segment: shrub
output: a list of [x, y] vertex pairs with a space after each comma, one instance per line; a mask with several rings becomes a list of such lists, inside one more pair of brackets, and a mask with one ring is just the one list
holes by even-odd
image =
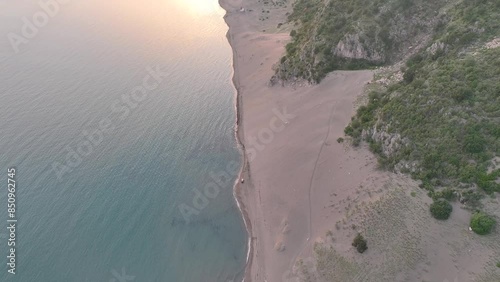
[[344, 142], [344, 138], [340, 137], [337, 139], [338, 144], [339, 143], [343, 143]]
[[444, 220], [448, 219], [452, 211], [452, 207], [450, 203], [448, 201], [442, 200], [437, 200], [432, 203], [430, 207], [430, 211], [433, 217], [439, 220]]
[[445, 189], [440, 191], [435, 192], [432, 198], [435, 200], [437, 200], [441, 198], [443, 198], [449, 201], [453, 200], [455, 197], [454, 191], [452, 189], [448, 188]]
[[499, 269], [500, 267], [500, 263], [499, 261], [496, 265]]
[[414, 68], [410, 68], [404, 73], [403, 78], [406, 83], [410, 83], [414, 80], [415, 76], [416, 72], [415, 74], [415, 70]]
[[486, 140], [481, 135], [477, 134], [470, 134], [465, 137], [465, 142], [464, 147], [467, 152], [472, 153], [480, 153], [484, 151], [486, 143]]
[[352, 246], [356, 247], [357, 251], [360, 253], [362, 253], [366, 251], [368, 247], [367, 246], [367, 242], [363, 237], [361, 234], [358, 234], [353, 241]]
[[478, 234], [481, 235], [485, 235], [491, 232], [492, 229], [496, 222], [494, 218], [482, 212], [477, 212], [472, 216], [470, 225], [473, 231]]
[[374, 141], [373, 141], [369, 143], [369, 147], [372, 152], [379, 155], [382, 155], [383, 152], [382, 145], [381, 143]]

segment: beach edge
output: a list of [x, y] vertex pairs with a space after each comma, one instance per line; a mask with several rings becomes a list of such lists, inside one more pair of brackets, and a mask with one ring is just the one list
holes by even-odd
[[241, 214], [247, 233], [247, 256], [244, 269], [243, 282], [251, 282], [250, 270], [252, 265], [254, 246], [252, 229], [250, 217], [245, 204], [245, 200], [243, 194], [242, 195], [243, 184], [240, 180], [245, 180], [247, 183], [251, 181], [248, 171], [249, 166], [245, 148], [243, 127], [242, 122], [242, 113], [243, 107], [238, 73], [237, 60], [237, 51], [234, 45], [234, 40], [231, 32], [232, 28], [230, 22], [226, 19], [229, 12], [229, 4], [224, 0], [219, 0], [219, 6], [226, 12], [223, 18], [228, 28], [226, 37], [232, 51], [232, 63], [231, 61], [232, 77], [231, 79], [234, 90], [235, 123], [234, 132], [237, 144], [241, 157], [241, 167], [233, 187], [233, 195]]

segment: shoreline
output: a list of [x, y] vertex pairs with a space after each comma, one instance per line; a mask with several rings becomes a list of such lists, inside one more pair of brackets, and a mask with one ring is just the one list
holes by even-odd
[[228, 8], [225, 7], [225, 0], [219, 0], [219, 6], [226, 12], [223, 18], [228, 28], [226, 35], [227, 39], [232, 51], [232, 76], [231, 80], [235, 91], [234, 93], [235, 123], [234, 133], [238, 148], [242, 159], [241, 162], [241, 167], [237, 177], [233, 186], [233, 197], [234, 197], [241, 214], [247, 233], [247, 254], [242, 282], [250, 282], [251, 280], [246, 278], [251, 267], [253, 256], [253, 243], [252, 228], [250, 219], [241, 195], [241, 180], [250, 181], [249, 174], [246, 180], [245, 177], [245, 172], [248, 167], [248, 162], [245, 149], [243, 127], [242, 122], [242, 107], [241, 94], [237, 69], [237, 50], [233, 44], [233, 40], [231, 32], [231, 27], [226, 18], [229, 12]]

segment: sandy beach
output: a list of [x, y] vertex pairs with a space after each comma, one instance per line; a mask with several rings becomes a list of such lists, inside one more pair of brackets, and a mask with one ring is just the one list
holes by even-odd
[[[269, 87], [268, 82], [273, 73], [272, 65], [278, 61], [284, 50], [284, 46], [289, 38], [288, 34], [267, 34], [259, 30], [260, 25], [270, 27], [270, 23], [259, 24], [250, 9], [258, 10], [258, 4], [245, 3], [245, 12], [240, 11], [241, 1], [223, 1], [221, 5], [229, 11], [226, 20], [231, 28], [228, 37], [234, 49], [235, 85], [238, 91], [238, 136], [247, 153], [242, 178], [246, 181], [235, 189], [244, 213], [247, 226], [251, 234], [251, 250], [246, 281], [279, 281], [292, 266], [296, 257], [310, 249], [310, 240], [322, 232], [322, 220], [329, 218], [312, 214], [322, 212], [317, 203], [317, 198], [324, 198], [325, 189], [342, 180], [342, 186], [352, 186], [360, 181], [359, 164], [363, 163], [364, 172], [375, 173], [369, 166], [364, 166], [367, 160], [373, 163], [374, 159], [365, 152], [357, 152], [351, 163], [343, 163], [345, 147], [334, 140], [343, 135], [343, 130], [353, 113], [353, 102], [361, 92], [363, 85], [373, 77], [370, 71], [334, 73], [319, 86], [285, 87]], [[290, 115], [290, 120], [275, 121], [277, 130], [272, 130], [270, 124], [277, 113]], [[353, 174], [348, 179], [339, 174]], [[326, 166], [327, 160], [332, 160], [334, 164]], [[256, 153], [252, 156], [248, 156], [249, 149]], [[325, 167], [338, 168], [333, 171]], [[271, 130], [273, 134], [267, 134]]]
[[[290, 3], [267, 2], [232, 0], [220, 0], [220, 4], [227, 12], [225, 19], [229, 27], [228, 38], [234, 53], [234, 84], [237, 90], [237, 136], [244, 151], [244, 164], [235, 188], [235, 194], [249, 232], [250, 246], [245, 282], [338, 281], [451, 281], [460, 276], [459, 281], [467, 281], [484, 272], [485, 281], [498, 274], [483, 270], [485, 265], [492, 265], [499, 248], [493, 242], [499, 238], [486, 238], [478, 242], [461, 224], [467, 225], [470, 214], [458, 206], [454, 218], [445, 224], [434, 222], [428, 213], [428, 206], [431, 201], [415, 182], [406, 177], [377, 169], [377, 160], [366, 147], [353, 148], [342, 132], [354, 113], [357, 105], [363, 101], [362, 91], [373, 78], [373, 71], [339, 71], [331, 73], [318, 86], [300, 82], [285, 86], [268, 84], [274, 72], [272, 67], [283, 55], [291, 27], [279, 23], [286, 23], [286, 13], [291, 10]], [[361, 257], [350, 245], [357, 232], [363, 232], [369, 239], [369, 251]], [[446, 236], [461, 247], [451, 246], [437, 239]], [[336, 273], [322, 273], [329, 262]], [[385, 208], [388, 204], [401, 206], [401, 210]], [[409, 243], [413, 244], [411, 249], [399, 250]], [[366, 265], [373, 266], [368, 270], [360, 271]], [[387, 268], [373, 265], [388, 264]]]

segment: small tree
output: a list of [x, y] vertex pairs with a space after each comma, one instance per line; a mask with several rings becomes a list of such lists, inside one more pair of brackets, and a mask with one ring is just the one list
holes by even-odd
[[352, 246], [356, 247], [357, 251], [360, 253], [362, 253], [367, 250], [367, 243], [366, 241], [361, 234], [358, 234], [353, 241]]
[[452, 207], [450, 203], [448, 201], [442, 200], [438, 200], [434, 202], [433, 202], [430, 207], [430, 211], [433, 217], [439, 220], [444, 220], [448, 219], [452, 211]]
[[406, 83], [410, 84], [409, 83], [413, 82], [414, 79], [416, 75], [415, 68], [409, 67], [403, 75], [403, 79]]
[[491, 231], [496, 223], [496, 222], [494, 218], [482, 212], [477, 212], [472, 216], [470, 225], [473, 231], [478, 234], [481, 235], [485, 235], [491, 232]]

